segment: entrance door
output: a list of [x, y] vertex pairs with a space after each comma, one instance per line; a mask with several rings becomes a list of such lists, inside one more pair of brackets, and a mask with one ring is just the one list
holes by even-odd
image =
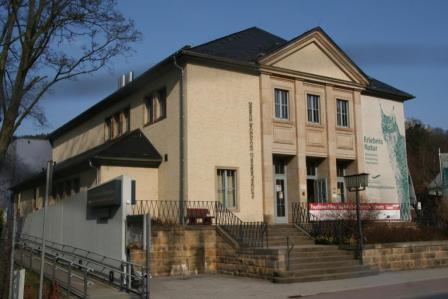
[[275, 222], [278, 223], [288, 223], [288, 213], [287, 208], [288, 204], [287, 195], [287, 189], [286, 168], [286, 164], [284, 160], [274, 159], [274, 190]]

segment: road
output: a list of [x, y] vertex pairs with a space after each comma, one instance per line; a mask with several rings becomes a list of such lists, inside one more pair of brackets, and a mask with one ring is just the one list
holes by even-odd
[[365, 299], [388, 298], [410, 298], [417, 299], [430, 298], [437, 299], [448, 298], [448, 278], [441, 279], [438, 279], [414, 282], [405, 283], [393, 285], [372, 287], [338, 292], [327, 293], [302, 297], [304, 296], [297, 297], [291, 296], [288, 298], [330, 299], [351, 299], [360, 298]]
[[151, 282], [151, 299], [189, 298], [202, 299], [241, 299], [245, 298], [268, 299], [281, 299], [306, 298], [314, 299], [329, 298], [360, 298], [364, 299], [375, 298], [413, 298], [417, 299], [428, 298], [448, 298], [448, 268], [381, 273], [374, 276], [340, 280], [286, 284], [276, 284], [263, 280], [232, 276], [217, 275], [211, 274], [185, 278], [154, 278]]

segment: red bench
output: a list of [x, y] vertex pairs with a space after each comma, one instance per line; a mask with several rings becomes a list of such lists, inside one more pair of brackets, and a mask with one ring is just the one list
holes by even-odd
[[193, 225], [198, 224], [198, 219], [201, 219], [202, 221], [201, 223], [205, 225], [211, 225], [214, 217], [209, 215], [209, 209], [203, 208], [187, 208], [187, 214], [188, 224], [192, 224]]

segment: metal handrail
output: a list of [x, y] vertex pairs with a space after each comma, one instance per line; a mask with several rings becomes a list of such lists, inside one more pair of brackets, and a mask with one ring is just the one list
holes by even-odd
[[[91, 271], [87, 271], [93, 276], [101, 280], [106, 281], [122, 288], [136, 293], [142, 295], [146, 290], [132, 289], [131, 280], [137, 281], [141, 281], [143, 288], [147, 278], [149, 278], [145, 267], [124, 261], [118, 267], [116, 266], [108, 265], [103, 262], [96, 261], [76, 254], [76, 253], [64, 251], [53, 247], [51, 244], [56, 242], [47, 241], [48, 245], [45, 246], [49, 250], [57, 253], [51, 256], [57, 256], [58, 259], [63, 259], [69, 262], [70, 266], [75, 265], [79, 268], [84, 268], [91, 269]], [[19, 241], [18, 244], [22, 243], [26, 249], [27, 246], [33, 250], [40, 250], [41, 242], [35, 240], [19, 237]], [[115, 283], [115, 279], [111, 282], [110, 276], [103, 271], [108, 270], [120, 276], [120, 283]], [[140, 275], [132, 274], [133, 265], [137, 268], [140, 267]], [[89, 268], [88, 265], [95, 265], [102, 269]], [[28, 246], [29, 243], [34, 243], [37, 249]], [[65, 258], [60, 255], [67, 255], [72, 257], [72, 259]], [[30, 236], [34, 239], [41, 239], [34, 236]], [[117, 259], [109, 258], [109, 259], [117, 261]], [[46, 255], [50, 255], [49, 251]]]
[[[167, 225], [180, 225], [184, 224], [189, 225], [197, 224], [193, 214], [195, 210], [207, 210], [207, 215], [202, 218], [202, 224], [215, 225], [221, 228], [242, 247], [268, 247], [267, 229], [267, 225], [264, 221], [252, 222], [246, 222], [241, 219], [221, 203], [216, 201], [185, 201], [183, 206], [184, 212], [180, 213], [179, 201], [155, 200], [139, 200], [133, 205], [129, 205], [131, 215], [139, 215], [150, 214], [154, 224]], [[185, 215], [185, 219], [180, 219], [180, 215]]]
[[350, 240], [352, 236], [358, 237], [356, 230], [349, 225], [347, 221], [341, 220], [322, 220], [309, 212], [308, 203], [299, 203], [295, 202], [290, 205], [292, 205], [293, 223], [303, 230], [318, 241], [325, 241], [331, 244], [335, 244], [347, 248], [355, 250], [356, 256], [360, 255], [356, 251], [356, 246], [352, 247]]
[[[128, 261], [121, 260], [114, 258], [105, 256], [95, 252], [83, 249], [70, 245], [64, 244], [49, 240], [46, 240], [46, 243], [59, 246], [61, 247], [61, 249], [57, 249], [68, 253], [70, 251], [66, 251], [62, 248], [71, 248], [74, 250], [71, 253], [78, 255], [75, 251], [80, 251], [86, 253], [86, 257], [85, 255], [84, 258], [89, 258], [88, 255], [90, 254], [95, 255], [103, 259], [101, 260], [103, 261], [108, 260], [117, 262], [120, 264], [126, 264], [130, 266], [139, 267], [139, 265]], [[25, 237], [33, 239], [37, 242], [41, 242], [42, 238], [23, 233], [22, 233], [18, 236], [22, 238]], [[90, 259], [92, 259], [93, 260], [94, 259], [90, 257]]]
[[[48, 275], [44, 272], [47, 277], [51, 279], [61, 287], [67, 290], [68, 294], [72, 294], [77, 296], [81, 298], [88, 298], [88, 293], [87, 288], [89, 284], [88, 277], [89, 273], [91, 273], [95, 270], [86, 266], [80, 265], [77, 266], [78, 269], [82, 269], [83, 275], [82, 277], [73, 273], [71, 270], [75, 263], [65, 258], [54, 255], [47, 253], [45, 258], [53, 260], [51, 264], [47, 259], [45, 262], [45, 263], [53, 267], [52, 273], [52, 277], [48, 277]], [[30, 247], [29, 247], [22, 243], [19, 242], [15, 244], [20, 247], [21, 246], [22, 250], [28, 251], [30, 255], [30, 269], [33, 269], [32, 263], [34, 251], [40, 256], [42, 250]], [[71, 287], [71, 280], [73, 276], [74, 276], [83, 281], [83, 293]], [[64, 272], [67, 272], [67, 280], [66, 284], [61, 280], [56, 278], [56, 268]], [[58, 263], [61, 264], [65, 263], [69, 267], [68, 271], [61, 267], [56, 266]], [[22, 252], [20, 262], [25, 266], [23, 251]], [[92, 283], [90, 281], [90, 286]]]

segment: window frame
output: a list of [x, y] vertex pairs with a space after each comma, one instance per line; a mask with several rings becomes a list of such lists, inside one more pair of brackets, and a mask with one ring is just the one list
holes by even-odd
[[167, 94], [166, 87], [164, 87], [152, 92], [147, 96], [145, 97], [144, 104], [144, 125], [150, 125], [159, 122], [167, 117]]
[[[220, 178], [219, 171], [223, 171], [227, 174], [224, 176], [225, 180], [225, 186], [223, 186], [223, 190], [221, 191], [224, 195], [223, 202], [222, 204], [228, 209], [234, 211], [238, 211], [239, 209], [239, 179], [238, 168], [230, 167], [216, 167], [215, 170], [216, 188], [215, 186], [216, 197], [216, 201], [221, 202], [220, 199], [220, 192], [219, 188]], [[227, 186], [227, 181], [228, 177], [227, 172], [233, 172], [234, 174], [233, 179], [234, 177], [234, 187], [233, 194], [234, 192], [235, 203], [233, 206], [229, 206], [227, 202], [227, 193], [228, 195]]]
[[[321, 111], [322, 107], [321, 102], [321, 97], [319, 94], [311, 93], [306, 93], [307, 116], [307, 122], [310, 124], [321, 124]], [[316, 102], [313, 102], [313, 107], [310, 107], [310, 99], [317, 99], [317, 108], [315, 107], [316, 105], [315, 104]], [[316, 120], [317, 117], [317, 122]]]
[[[336, 126], [339, 128], [350, 128], [350, 105], [348, 99], [336, 98]], [[345, 112], [341, 110], [344, 105], [342, 105], [342, 104], [345, 104]], [[343, 118], [345, 115], [345, 125], [343, 120]], [[341, 107], [339, 104], [341, 103]]]
[[129, 132], [130, 132], [130, 119], [131, 117], [130, 106], [121, 109], [109, 116], [105, 118], [104, 125], [104, 137], [105, 141], [111, 140], [121, 136]]
[[[291, 115], [290, 110], [290, 92], [288, 89], [282, 88], [274, 88], [274, 118], [278, 120], [289, 120]], [[286, 95], [286, 103], [283, 103], [284, 97], [280, 96], [278, 104], [277, 103], [277, 99], [278, 99], [277, 95], [281, 95], [282, 93]], [[277, 110], [277, 107], [279, 107], [279, 110]]]

